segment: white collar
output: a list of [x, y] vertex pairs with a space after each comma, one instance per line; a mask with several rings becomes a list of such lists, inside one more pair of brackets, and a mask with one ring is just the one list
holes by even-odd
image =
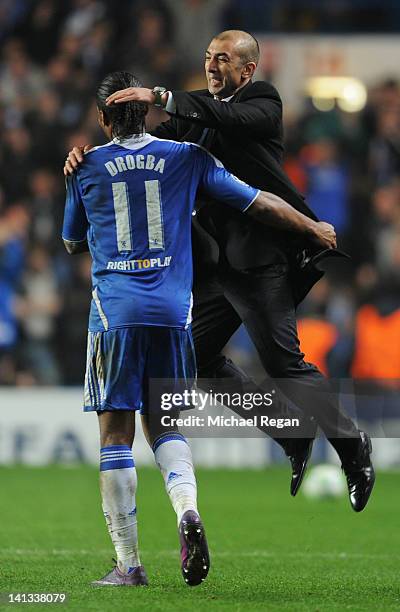
[[154, 140], [154, 137], [147, 133], [141, 134], [133, 134], [126, 138], [121, 139], [115, 138], [108, 144], [116, 144], [125, 148], [130, 149], [138, 149], [148, 144]]
[[139, 142], [143, 140], [144, 140], [147, 135], [146, 131], [145, 133], [136, 134], [132, 134], [127, 137], [123, 138], [121, 138], [117, 137], [113, 138], [111, 142], [114, 144], [120, 144], [126, 142]]
[[215, 97], [213, 98], [222, 102], [228, 102], [233, 98], [235, 94], [232, 95], [226, 98], [220, 100], [219, 98]]

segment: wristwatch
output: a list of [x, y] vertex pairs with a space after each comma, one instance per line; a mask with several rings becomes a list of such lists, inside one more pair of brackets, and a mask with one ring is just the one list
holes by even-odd
[[155, 86], [152, 91], [152, 92], [155, 96], [154, 106], [162, 108], [165, 106], [162, 101], [162, 95], [167, 91], [165, 87], [159, 86]]

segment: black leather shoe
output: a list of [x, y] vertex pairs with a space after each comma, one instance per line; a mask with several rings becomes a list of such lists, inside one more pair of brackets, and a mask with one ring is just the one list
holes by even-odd
[[372, 451], [372, 445], [370, 437], [364, 432], [360, 430], [360, 441], [359, 450], [354, 460], [341, 464], [346, 477], [350, 502], [354, 511], [359, 512], [365, 508], [371, 494], [375, 481], [375, 474], [373, 466], [371, 462], [370, 455]]
[[285, 451], [291, 463], [292, 471], [292, 476], [290, 486], [290, 492], [292, 496], [295, 496], [300, 488], [306, 471], [309, 459], [311, 455], [314, 439], [315, 438], [303, 438], [301, 439], [290, 439], [285, 442]]

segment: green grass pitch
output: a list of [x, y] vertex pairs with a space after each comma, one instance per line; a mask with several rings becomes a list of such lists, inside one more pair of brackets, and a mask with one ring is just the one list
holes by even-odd
[[113, 552], [101, 513], [97, 469], [88, 467], [4, 468], [0, 468], [0, 592], [64, 592], [68, 594], [68, 604], [0, 605], [0, 609], [53, 609], [115, 611], [135, 610], [199, 612], [217, 610], [235, 611], [276, 610], [291, 611], [400, 610], [400, 544], [399, 495], [400, 473], [379, 473], [371, 504], [359, 516], [351, 510], [348, 500], [310, 502], [300, 495], [295, 500], [288, 495], [289, 469], [277, 468], [260, 471], [198, 470], [200, 507], [207, 531], [213, 564], [208, 579], [198, 588], [187, 587], [181, 578], [175, 517], [163, 488], [161, 477], [155, 469], [139, 469], [138, 514], [142, 558], [151, 584], [148, 588], [92, 588], [89, 581], [99, 578], [111, 568]]

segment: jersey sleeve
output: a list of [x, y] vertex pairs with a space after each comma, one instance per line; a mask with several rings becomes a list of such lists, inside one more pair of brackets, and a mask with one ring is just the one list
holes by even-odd
[[83, 242], [86, 238], [87, 232], [89, 226], [83, 202], [78, 179], [75, 173], [66, 179], [66, 198], [62, 236], [63, 239], [69, 242]]
[[196, 147], [200, 165], [200, 178], [199, 185], [210, 195], [214, 198], [220, 200], [232, 207], [244, 212], [247, 210], [260, 193], [259, 189], [254, 188], [227, 171], [221, 162], [210, 153], [200, 147]]

